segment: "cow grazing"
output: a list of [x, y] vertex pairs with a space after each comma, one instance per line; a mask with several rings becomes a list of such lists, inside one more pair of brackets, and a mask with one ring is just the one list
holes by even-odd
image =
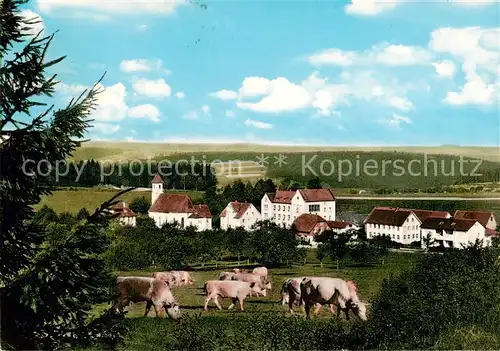
[[[300, 306], [304, 304], [304, 303], [301, 297], [301, 292], [300, 285], [303, 280], [308, 277], [296, 277], [294, 278], [289, 278], [284, 281], [282, 285], [281, 293], [282, 299], [282, 305], [288, 304], [290, 313], [294, 315], [293, 306], [294, 304]], [[315, 312], [316, 315], [322, 307], [322, 305], [318, 303]], [[331, 313], [335, 313], [333, 309], [333, 304], [330, 304], [330, 309]]]
[[[271, 289], [271, 283], [263, 276], [252, 273], [237, 273], [232, 276], [231, 279], [232, 280], [242, 281], [250, 283], [256, 283], [263, 286], [264, 288], [261, 293], [256, 295], [257, 296], [267, 296], [267, 289]], [[253, 292], [252, 295], [254, 294]]]
[[257, 283], [250, 283], [242, 281], [228, 280], [220, 281], [222, 280], [210, 280], [205, 283], [204, 288], [206, 295], [204, 310], [208, 312], [208, 304], [212, 299], [218, 308], [218, 309], [223, 310], [218, 300], [218, 297], [225, 298], [232, 298], [232, 303], [228, 309], [232, 309], [235, 305], [236, 301], [239, 301], [241, 311], [244, 311], [244, 300], [251, 292], [258, 293], [266, 288]]
[[337, 315], [338, 317], [343, 310], [348, 320], [349, 318], [348, 311], [352, 310], [354, 314], [362, 320], [367, 320], [366, 313], [366, 304], [360, 301], [357, 295], [357, 288], [353, 282], [349, 283], [339, 278], [321, 277], [311, 277], [303, 279], [300, 285], [301, 293], [301, 297], [304, 302], [306, 314], [306, 318], [310, 319], [310, 309], [315, 303], [324, 304], [328, 303], [338, 306]]
[[169, 318], [176, 319], [179, 317], [180, 313], [179, 307], [167, 283], [163, 280], [149, 277], [141, 277], [129, 276], [125, 277], [121, 276], [116, 278], [116, 282], [119, 296], [115, 304], [115, 308], [122, 312], [124, 308], [131, 302], [135, 303], [146, 301], [146, 308], [144, 316], [147, 316], [152, 306], [154, 307], [157, 318], [163, 306]]
[[168, 283], [170, 287], [180, 286], [180, 281], [178, 275], [173, 273], [174, 272], [168, 271], [170, 272], [153, 272], [151, 277], [155, 278], [160, 279]]

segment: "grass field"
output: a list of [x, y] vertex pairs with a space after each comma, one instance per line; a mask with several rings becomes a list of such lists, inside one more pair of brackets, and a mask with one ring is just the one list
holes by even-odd
[[[203, 312], [204, 297], [202, 288], [206, 280], [217, 279], [219, 274], [222, 270], [200, 271], [193, 272], [196, 281], [194, 286], [174, 288], [174, 295], [178, 298], [181, 308], [183, 318], [198, 316], [213, 325], [220, 325], [224, 328], [231, 328], [234, 317], [250, 320], [255, 315], [266, 313], [277, 315], [289, 316], [285, 307], [281, 305], [280, 288], [284, 279], [297, 276], [328, 276], [352, 279], [359, 285], [359, 295], [361, 300], [368, 302], [377, 295], [383, 279], [399, 273], [413, 265], [419, 258], [421, 254], [415, 253], [390, 253], [384, 263], [371, 267], [344, 267], [338, 270], [332, 267], [321, 268], [318, 264], [310, 264], [289, 268], [270, 269], [269, 273], [272, 284], [272, 290], [267, 297], [253, 297], [245, 299], [245, 312], [240, 312], [238, 305], [232, 310], [226, 310], [230, 303], [229, 299], [220, 299], [224, 310], [219, 311], [211, 301], [208, 312]], [[152, 308], [148, 317], [143, 318], [145, 303], [138, 303], [130, 306], [127, 316], [130, 320], [131, 331], [126, 338], [124, 349], [159, 349], [169, 337], [171, 328], [175, 327], [176, 323], [168, 319], [156, 319]], [[143, 271], [134, 271], [130, 272], [115, 272], [119, 275], [149, 276], [151, 272]], [[321, 319], [332, 318], [326, 307], [317, 318]], [[304, 312], [300, 308], [296, 308], [297, 315], [303, 316]], [[102, 309], [106, 306], [99, 306], [98, 310]], [[315, 259], [311, 255], [311, 260]]]
[[161, 143], [143, 143], [92, 141], [83, 144], [72, 156], [77, 160], [85, 160], [89, 159], [121, 161], [135, 159], [144, 159], [157, 156], [167, 156], [178, 153], [193, 153], [214, 152], [223, 153], [227, 152], [256, 153], [298, 152], [335, 151], [371, 151], [424, 153], [435, 155], [452, 155], [483, 159], [500, 163], [500, 155], [497, 147], [484, 147], [449, 145], [437, 146], [389, 146], [385, 147], [373, 146], [362, 146], [358, 147], [346, 146], [300, 146], [282, 145], [238, 144], [191, 144]]
[[[90, 211], [94, 210], [118, 192], [117, 190], [107, 190], [92, 188], [75, 188], [75, 190], [55, 190], [52, 195], [43, 197], [40, 203], [34, 208], [36, 209], [46, 205], [58, 213], [63, 212], [76, 213], [83, 207]], [[132, 191], [123, 195], [121, 199], [129, 203], [135, 198], [143, 196], [150, 200], [151, 196], [151, 191]], [[193, 191], [167, 191], [173, 193], [185, 193], [189, 195], [193, 201], [197, 202], [203, 196], [203, 192]]]

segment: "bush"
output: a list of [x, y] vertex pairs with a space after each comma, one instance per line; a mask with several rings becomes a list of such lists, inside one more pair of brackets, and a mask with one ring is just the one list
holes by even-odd
[[372, 328], [376, 332], [378, 345], [385, 348], [429, 348], [434, 346], [441, 336], [459, 329], [476, 326], [483, 328], [484, 332], [498, 334], [500, 327], [498, 314], [500, 305], [500, 270], [497, 260], [499, 251], [489, 248], [482, 248], [478, 244], [461, 250], [455, 249], [439, 254], [428, 255], [412, 270], [383, 282], [380, 294], [373, 302], [371, 320]]

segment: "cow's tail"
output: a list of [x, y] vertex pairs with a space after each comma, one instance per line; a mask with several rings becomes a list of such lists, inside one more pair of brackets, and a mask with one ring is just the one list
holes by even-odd
[[207, 293], [207, 284], [206, 281], [203, 287], [203, 291], [206, 295]]

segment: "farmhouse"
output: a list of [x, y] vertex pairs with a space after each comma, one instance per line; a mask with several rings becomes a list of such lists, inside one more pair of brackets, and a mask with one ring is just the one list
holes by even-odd
[[466, 245], [473, 244], [477, 239], [482, 240], [483, 246], [487, 246], [491, 245], [492, 234], [486, 232], [486, 228], [476, 219], [454, 218], [427, 218], [421, 225], [422, 238], [430, 238], [434, 244], [433, 246], [439, 246], [449, 248], [459, 248]]
[[268, 193], [263, 196], [261, 203], [262, 219], [271, 221], [286, 228], [290, 228], [297, 217], [303, 214], [315, 214], [327, 220], [335, 221], [335, 198], [331, 189], [299, 189], [295, 191], [288, 191], [278, 190], [274, 193]]
[[212, 216], [207, 204], [193, 205], [188, 195], [184, 194], [167, 194], [163, 192], [163, 179], [157, 174], [152, 181], [152, 204], [148, 212], [149, 217], [153, 218], [157, 226], [160, 227], [167, 223], [177, 223], [180, 227], [185, 228], [189, 226], [193, 226], [199, 231], [212, 229]]
[[364, 221], [366, 237], [371, 238], [382, 235], [388, 235], [393, 241], [405, 244], [410, 244], [416, 241], [420, 242], [421, 238], [420, 225], [428, 218], [451, 218], [450, 212], [442, 211], [437, 211], [419, 210], [399, 208], [383, 207], [375, 207]]
[[250, 230], [255, 223], [261, 220], [261, 216], [260, 212], [256, 209], [254, 205], [250, 203], [234, 201], [229, 203], [225, 208], [220, 215], [220, 223], [221, 229], [226, 230], [230, 228], [244, 227], [246, 230]]
[[350, 222], [334, 221], [328, 221], [318, 215], [305, 213], [297, 217], [292, 224], [292, 228], [296, 233], [297, 236], [305, 240], [313, 247], [317, 247], [317, 243], [314, 239], [314, 237], [328, 230], [341, 234], [351, 230], [359, 229], [360, 228]]
[[111, 208], [111, 212], [115, 214], [118, 214], [117, 218], [119, 222], [123, 224], [123, 225], [136, 226], [136, 220], [137, 216], [136, 213], [129, 208], [126, 202], [121, 201], [116, 204]]
[[453, 217], [457, 219], [473, 219], [478, 221], [483, 227], [487, 229], [494, 230], [497, 228], [497, 223], [493, 212], [481, 211], [470, 211], [458, 210], [454, 213]]

